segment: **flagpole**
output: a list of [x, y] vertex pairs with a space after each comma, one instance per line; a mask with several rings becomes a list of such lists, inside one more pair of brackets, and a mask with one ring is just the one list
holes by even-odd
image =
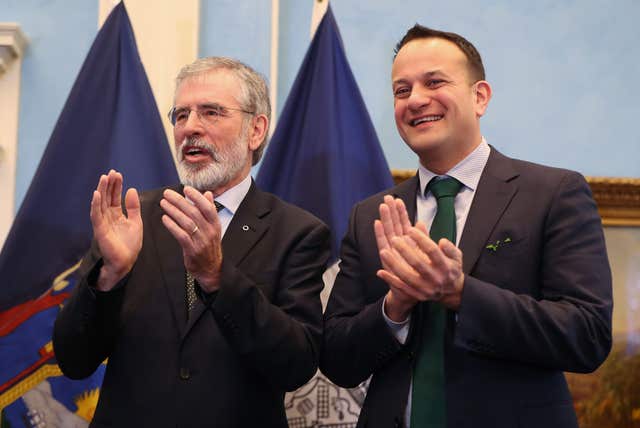
[[271, 38], [270, 61], [270, 75], [269, 79], [270, 83], [271, 119], [269, 130], [269, 136], [273, 135], [277, 119], [277, 93], [278, 83], [279, 35], [279, 0], [272, 0], [271, 17]]

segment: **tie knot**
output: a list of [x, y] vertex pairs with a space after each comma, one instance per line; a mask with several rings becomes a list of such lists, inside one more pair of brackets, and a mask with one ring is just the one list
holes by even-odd
[[431, 191], [437, 199], [444, 197], [456, 196], [460, 189], [462, 185], [459, 181], [452, 177], [448, 177], [441, 179], [435, 177], [428, 183], [427, 190]]
[[214, 204], [216, 208], [216, 209], [218, 212], [222, 210], [223, 208], [224, 210], [224, 205], [223, 205], [217, 201], [214, 200]]

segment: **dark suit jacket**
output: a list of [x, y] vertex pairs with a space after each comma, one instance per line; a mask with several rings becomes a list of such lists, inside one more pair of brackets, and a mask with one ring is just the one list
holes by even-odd
[[283, 399], [285, 391], [302, 386], [316, 372], [322, 331], [322, 315], [319, 294], [323, 286], [321, 277], [329, 254], [329, 232], [326, 226], [310, 214], [258, 189], [253, 185], [235, 214], [222, 241], [223, 255], [221, 286], [209, 307], [199, 299], [189, 321], [186, 316], [185, 275], [181, 248], [162, 224], [161, 189], [143, 194], [141, 202], [144, 228], [143, 246], [133, 270], [118, 288], [104, 294], [89, 287], [99, 269], [100, 257], [94, 249], [85, 259], [81, 268], [84, 276], [56, 320], [53, 342], [56, 356], [64, 373], [73, 379], [89, 376], [104, 359], [108, 358], [107, 369], [92, 427], [247, 427], [254, 426], [287, 427]]
[[[473, 200], [459, 244], [463, 253], [464, 289], [457, 317], [449, 310], [445, 340], [446, 413], [448, 427], [535, 428], [567, 428], [578, 426], [563, 371], [591, 372], [605, 359], [610, 349], [612, 300], [611, 278], [600, 219], [588, 186], [583, 177], [577, 173], [507, 158], [492, 148]], [[358, 427], [402, 427], [422, 315], [419, 305], [413, 312], [408, 340], [404, 346], [397, 342], [384, 320], [381, 307], [389, 286], [375, 276], [381, 266], [372, 226], [383, 196], [379, 194], [355, 205], [342, 247], [340, 270], [325, 313], [325, 334], [320, 365], [323, 372], [338, 385], [352, 387], [373, 375]], [[415, 218], [418, 181], [417, 176], [386, 192], [404, 200], [411, 218]], [[495, 251], [486, 246], [501, 241]]]

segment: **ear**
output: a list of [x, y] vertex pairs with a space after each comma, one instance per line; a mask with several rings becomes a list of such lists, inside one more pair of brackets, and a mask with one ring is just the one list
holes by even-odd
[[261, 114], [254, 116], [251, 120], [250, 127], [248, 131], [248, 135], [249, 149], [254, 152], [260, 145], [264, 139], [269, 127], [269, 121], [266, 115]]
[[487, 81], [481, 80], [475, 83], [475, 93], [476, 115], [479, 117], [483, 116], [487, 108], [492, 95], [492, 89], [490, 85]]

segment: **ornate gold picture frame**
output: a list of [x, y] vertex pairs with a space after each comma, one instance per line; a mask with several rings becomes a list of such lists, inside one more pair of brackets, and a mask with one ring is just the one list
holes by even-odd
[[605, 226], [640, 226], [640, 179], [633, 178], [586, 177], [590, 185], [602, 219]]

